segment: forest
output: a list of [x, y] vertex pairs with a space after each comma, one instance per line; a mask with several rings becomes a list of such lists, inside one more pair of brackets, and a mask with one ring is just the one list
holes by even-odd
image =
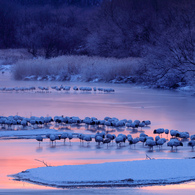
[[191, 0], [6, 0], [8, 1], [0, 0], [0, 49], [16, 48], [24, 48], [35, 57], [42, 56], [47, 59], [64, 55], [80, 55], [104, 57], [108, 58], [113, 57], [118, 59], [131, 58], [137, 58], [142, 59], [141, 63], [134, 73], [136, 82], [152, 83], [157, 87], [166, 86], [171, 88], [175, 88], [181, 84], [193, 84], [195, 75], [195, 1]]

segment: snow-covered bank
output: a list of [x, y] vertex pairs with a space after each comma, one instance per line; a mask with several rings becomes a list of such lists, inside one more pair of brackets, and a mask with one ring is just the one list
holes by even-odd
[[[133, 84], [140, 86], [150, 88], [168, 89], [186, 92], [191, 93], [193, 96], [195, 93], [195, 85], [192, 79], [187, 79], [191, 81], [183, 81], [171, 79], [170, 83], [168, 77], [163, 80], [157, 78], [151, 81], [151, 76], [145, 75], [139, 71], [143, 64], [143, 59], [139, 58], [126, 58], [122, 59], [110, 58], [93, 57], [85, 56], [61, 56], [55, 58], [47, 59], [41, 58], [21, 60], [14, 65], [0, 65], [0, 71], [5, 72], [12, 72], [12, 77], [18, 80], [31, 81], [64, 82], [88, 82], [97, 83], [104, 82], [102, 83]], [[152, 74], [150, 71], [150, 75]]]
[[42, 185], [59, 187], [63, 188], [68, 187], [81, 187], [92, 186], [90, 187], [105, 186], [122, 186], [120, 187], [128, 186], [130, 187], [142, 185], [153, 185], [170, 184], [179, 183], [187, 181], [191, 181], [195, 180], [195, 168], [194, 163], [195, 159], [160, 159], [158, 160], [147, 160], [137, 161], [115, 162], [99, 164], [73, 165], [68, 165], [53, 167], [43, 167], [32, 169], [27, 170], [12, 176], [17, 180], [27, 181], [35, 183]]
[[55, 75], [37, 76], [33, 75], [27, 76], [22, 79], [25, 81], [59, 81], [66, 82], [64, 81], [73, 82], [83, 82], [100, 83], [102, 82], [114, 84], [129, 84], [139, 86], [143, 88], [163, 89], [168, 90], [174, 90], [184, 92], [192, 93], [192, 95], [195, 95], [195, 86], [191, 84], [181, 83], [176, 83], [175, 85], [171, 86], [161, 85], [157, 85], [153, 83], [145, 82], [141, 82], [141, 83], [137, 81], [139, 79], [135, 76], [117, 76], [110, 80], [106, 81], [100, 77], [98, 77], [91, 79], [87, 79], [81, 75], [79, 74], [77, 75], [70, 75], [69, 77], [65, 77], [62, 75]]
[[136, 82], [135, 79], [135, 77], [131, 76], [118, 76], [114, 77], [110, 80], [106, 81], [106, 79], [101, 78], [101, 76], [100, 75], [95, 77], [95, 78], [92, 77], [91, 79], [87, 78], [87, 80], [82, 74], [72, 75], [67, 76], [69, 77], [65, 77], [62, 75], [52, 75], [53, 74], [49, 75], [41, 76], [32, 75], [24, 77], [22, 80], [27, 81], [62, 81], [79, 82], [94, 82], [92, 83], [105, 82], [112, 83], [123, 84], [127, 83], [131, 84]]
[[[2, 73], [3, 74], [6, 72], [11, 72], [11, 70], [13, 66], [14, 65], [0, 65], [0, 70]], [[1, 63], [1, 62], [0, 61], [0, 63]]]

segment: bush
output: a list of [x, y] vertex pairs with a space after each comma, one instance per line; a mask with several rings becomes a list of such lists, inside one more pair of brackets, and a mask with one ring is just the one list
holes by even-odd
[[108, 82], [109, 81], [116, 78], [118, 76], [123, 76], [125, 77], [134, 74], [138, 68], [140, 63], [138, 58], [125, 58], [123, 59], [109, 58], [93, 57], [83, 56], [62, 56], [54, 58], [48, 59], [41, 58], [26, 60], [22, 60], [17, 63], [14, 68], [14, 78], [18, 80], [24, 79], [26, 77], [34, 75], [36, 77], [40, 76], [43, 77], [50, 75], [51, 76], [61, 76], [61, 78], [69, 78], [73, 75], [80, 75], [83, 81], [91, 81], [96, 79]]

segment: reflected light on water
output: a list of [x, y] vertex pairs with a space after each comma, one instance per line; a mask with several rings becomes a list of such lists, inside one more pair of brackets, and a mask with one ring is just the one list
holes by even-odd
[[[86, 83], [52, 82], [34, 82], [14, 81], [6, 78], [0, 74], [0, 87], [48, 86], [59, 85], [81, 86], [100, 87], [111, 87], [115, 89], [115, 93], [108, 94], [93, 92], [89, 93], [75, 92], [72, 91], [67, 93], [63, 92], [41, 93], [26, 92], [0, 93], [0, 115], [8, 116], [17, 114], [25, 117], [36, 116], [45, 116], [49, 115], [53, 117], [56, 115], [73, 116], [77, 116], [83, 119], [86, 116], [102, 119], [106, 116], [115, 117], [120, 119], [145, 120], [151, 120], [152, 124], [149, 128], [144, 128], [140, 131], [107, 128], [106, 130], [111, 132], [117, 135], [122, 132], [126, 134], [130, 133], [134, 137], [138, 136], [141, 131], [149, 135], [153, 135], [152, 131], [157, 128], [177, 129], [180, 131], [187, 131], [191, 134], [194, 134], [195, 102], [195, 98], [183, 93], [161, 90], [144, 89], [133, 87], [130, 85], [121, 85], [106, 83]], [[146, 152], [152, 158], [184, 158], [194, 156], [194, 152], [189, 149], [186, 145], [177, 151], [170, 152], [166, 147], [160, 150], [149, 151], [140, 144], [135, 147], [128, 146], [117, 148], [115, 144], [107, 148], [102, 146], [98, 147], [93, 143], [82, 145], [77, 140], [73, 140], [71, 144], [62, 142], [52, 145], [45, 140], [39, 147], [35, 140], [0, 140], [1, 155], [0, 158], [0, 189], [51, 189], [53, 188], [40, 186], [24, 182], [14, 181], [6, 176], [17, 173], [29, 169], [44, 166], [44, 164], [33, 159], [43, 160], [51, 166], [63, 165], [88, 164], [132, 160], [144, 160]], [[194, 183], [190, 184], [144, 187], [138, 192], [151, 193], [158, 194], [162, 191], [173, 191], [176, 189], [188, 190], [190, 189], [194, 190]], [[65, 131], [85, 133], [93, 134], [95, 131], [93, 127], [86, 128], [82, 127], [78, 128], [74, 127], [69, 127], [71, 130], [64, 129]]]
[[[47, 165], [52, 166], [68, 165], [87, 164], [91, 164], [109, 162], [123, 161], [136, 160], [144, 160], [146, 152], [150, 157], [158, 159], [159, 158], [182, 158], [188, 155], [189, 151], [186, 147], [182, 150], [178, 150], [178, 152], [174, 153], [170, 152], [170, 150], [165, 147], [162, 151], [155, 150], [151, 153], [148, 153], [148, 148], [143, 148], [142, 144], [133, 147], [129, 147], [127, 143], [125, 147], [117, 147], [116, 144], [111, 145], [107, 148], [105, 145], [99, 147], [93, 142], [88, 145], [75, 142], [70, 145], [69, 143], [65, 143], [65, 146], [62, 141], [58, 141], [54, 147], [49, 142], [45, 141], [39, 146], [38, 142], [34, 140], [0, 140], [0, 148], [5, 148], [1, 151], [0, 168], [1, 172], [0, 179], [0, 188], [5, 189], [51, 189], [48, 187], [40, 186], [24, 182], [13, 181], [11, 177], [7, 177], [7, 175], [15, 174], [19, 172], [23, 171], [27, 169], [41, 167], [45, 166], [41, 161], [44, 161]], [[155, 186], [150, 188], [155, 191]], [[147, 186], [144, 190], [150, 190]], [[163, 186], [162, 186], [163, 189], [168, 188]], [[189, 153], [193, 156], [194, 153]], [[36, 159], [40, 160], [40, 161], [34, 160]], [[168, 186], [169, 188], [172, 186]]]
[[142, 187], [143, 190], [156, 191], [171, 190], [176, 190], [174, 189], [181, 190], [187, 190], [185, 189], [195, 190], [195, 182], [190, 183], [176, 184], [173, 185], [159, 186], [152, 186]]

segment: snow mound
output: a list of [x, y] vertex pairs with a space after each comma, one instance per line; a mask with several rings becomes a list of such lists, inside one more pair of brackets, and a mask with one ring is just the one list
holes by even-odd
[[195, 172], [194, 159], [160, 159], [158, 160], [149, 160], [135, 161], [115, 162], [99, 164], [73, 165], [68, 165], [53, 167], [43, 167], [31, 169], [22, 172], [11, 176], [18, 180], [33, 182], [38, 184], [59, 187], [83, 187], [90, 186], [92, 187], [105, 186], [109, 187], [114, 186], [122, 187], [127, 186], [151, 185], [170, 184], [179, 183], [187, 181], [195, 180]]

